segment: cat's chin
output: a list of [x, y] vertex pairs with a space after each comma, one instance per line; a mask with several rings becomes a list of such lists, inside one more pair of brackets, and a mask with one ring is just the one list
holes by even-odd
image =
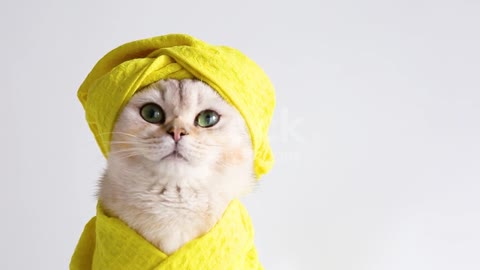
[[167, 164], [171, 165], [176, 164], [181, 166], [191, 164], [192, 162], [183, 155], [177, 152], [174, 151], [169, 154], [161, 156], [157, 155], [145, 155], [140, 157], [140, 160], [143, 160], [144, 162], [148, 162], [152, 165], [157, 164]]
[[185, 158], [179, 155], [173, 153], [166, 156], [152, 160], [153, 159], [149, 159], [150, 164], [148, 167], [152, 168], [156, 173], [158, 175], [162, 175], [163, 177], [186, 178], [196, 178], [201, 175], [203, 175], [206, 173], [199, 173], [205, 170], [201, 169], [208, 166], [205, 164], [199, 164]]
[[161, 160], [158, 164], [159, 171], [160, 170], [164, 171], [166, 170], [171, 171], [175, 171], [176, 173], [180, 173], [183, 171], [187, 171], [194, 170], [195, 168], [191, 163], [184, 159], [179, 157], [176, 157], [172, 156]]
[[160, 159], [163, 161], [176, 162], [189, 162], [189, 160], [182, 155], [182, 154], [177, 151], [172, 151], [171, 153], [167, 155]]

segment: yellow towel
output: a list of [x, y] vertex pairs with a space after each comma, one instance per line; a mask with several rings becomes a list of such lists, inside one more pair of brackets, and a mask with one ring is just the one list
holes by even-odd
[[99, 203], [97, 209], [97, 215], [86, 226], [70, 263], [70, 270], [148, 270], [232, 270], [263, 269], [259, 262], [253, 240], [253, 228], [247, 212], [239, 201], [235, 200], [230, 203], [219, 222], [213, 227], [211, 231], [203, 236], [191, 241], [169, 256], [160, 251], [118, 219], [106, 216]]
[[254, 149], [254, 169], [258, 179], [273, 166], [273, 158], [268, 139], [268, 130], [273, 112], [275, 100], [273, 87], [269, 79], [260, 67], [242, 53], [235, 49], [223, 46], [214, 46], [187, 35], [179, 34], [173, 34], [130, 42], [111, 51], [98, 62], [82, 84], [78, 92], [78, 96], [86, 112], [86, 117], [90, 127], [104, 155], [108, 156], [111, 134], [118, 113], [134, 94], [143, 87], [158, 80], [169, 78], [173, 79], [196, 78], [206, 82], [241, 113], [248, 127]]

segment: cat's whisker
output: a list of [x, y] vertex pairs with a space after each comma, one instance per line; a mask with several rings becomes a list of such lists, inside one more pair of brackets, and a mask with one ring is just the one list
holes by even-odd
[[163, 149], [154, 149], [146, 148], [136, 147], [134, 148], [123, 149], [115, 150], [110, 152], [110, 155], [114, 155], [118, 156], [122, 154], [128, 153], [132, 153], [138, 155], [151, 154], [149, 153], [161, 151]]
[[136, 148], [117, 149], [114, 149], [110, 150], [109, 154], [111, 155], [114, 154], [128, 152], [136, 152], [144, 150], [145, 149], [141, 148], [136, 147]]
[[[116, 156], [117, 159], [122, 160], [138, 156], [141, 156], [138, 154], [132, 154], [128, 155], [124, 155]], [[126, 172], [134, 173], [136, 172], [132, 170], [122, 169]]]
[[192, 144], [188, 145], [188, 148], [203, 149], [201, 150], [217, 149], [222, 148], [222, 146], [218, 145], [212, 145], [197, 143], [199, 144]]
[[109, 154], [116, 154], [128, 152], [136, 152], [134, 153], [141, 152], [146, 152], [154, 150], [158, 150], [156, 149], [140, 148], [131, 148], [129, 149], [121, 149], [109, 152], [111, 153]]
[[111, 141], [110, 144], [114, 144], [112, 145], [119, 144], [127, 144], [138, 143], [134, 141]]
[[119, 152], [115, 153], [115, 157], [122, 157], [132, 155], [139, 155], [137, 156], [141, 155], [140, 153], [133, 151], [125, 151], [123, 152]]
[[129, 141], [111, 141], [111, 144], [136, 144], [145, 145], [149, 145], [152, 143], [147, 143], [140, 141], [136, 141], [133, 140]]
[[167, 146], [163, 143], [157, 142], [153, 142], [135, 141], [112, 141], [111, 144], [111, 146], [123, 145], [127, 145], [138, 146], [145, 148], [166, 148], [171, 146]]
[[136, 148], [132, 148], [134, 149], [124, 149], [112, 151], [111, 150], [110, 155], [115, 155], [123, 153], [127, 153], [131, 152], [132, 153], [136, 153], [140, 154], [141, 151], [144, 151], [149, 149]]
[[[114, 150], [110, 152], [110, 155], [114, 155], [120, 157], [127, 154], [127, 155], [130, 153], [134, 155], [141, 156], [152, 154], [157, 155], [163, 155], [160, 153], [164, 152], [168, 148], [164, 147], [132, 147], [134, 148], [122, 149]], [[167, 154], [169, 153], [164, 153]]]
[[219, 144], [215, 144], [203, 142], [201, 142], [193, 140], [194, 141], [189, 142], [193, 145], [209, 146], [214, 146], [214, 147], [216, 146], [221, 147], [221, 145]]
[[133, 146], [152, 147], [165, 147], [165, 143], [155, 142], [149, 142], [135, 141], [131, 140], [133, 141], [112, 141], [111, 144], [112, 145], [128, 144], [132, 144]]
[[134, 138], [141, 139], [141, 138], [133, 134], [123, 132], [113, 131], [111, 132], [103, 132], [96, 134], [95, 138], [96, 137], [98, 137], [106, 135], [111, 135], [116, 134], [128, 136]]

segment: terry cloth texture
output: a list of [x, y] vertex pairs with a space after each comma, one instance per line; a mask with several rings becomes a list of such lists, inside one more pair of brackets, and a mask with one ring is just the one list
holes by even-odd
[[167, 256], [118, 219], [106, 216], [99, 203], [97, 207], [97, 216], [91, 219], [86, 226], [70, 263], [71, 270], [160, 270], [252, 270], [264, 269], [259, 262], [253, 240], [254, 234], [252, 225], [248, 213], [237, 199], [230, 203], [219, 222], [206, 234], [189, 242], [171, 255]]
[[78, 96], [85, 110], [88, 123], [104, 155], [108, 157], [112, 129], [118, 114], [135, 92], [152, 83], [161, 79], [176, 79], [195, 78], [205, 82], [217, 91], [225, 100], [236, 108], [242, 115], [248, 127], [254, 152], [254, 168], [257, 179], [270, 170], [273, 164], [273, 158], [268, 139], [268, 130], [273, 112], [275, 101], [274, 89], [269, 79], [261, 68], [238, 50], [229, 47], [211, 45], [193, 37], [182, 34], [170, 34], [131, 42], [118, 47], [107, 54], [96, 64], [79, 89]]

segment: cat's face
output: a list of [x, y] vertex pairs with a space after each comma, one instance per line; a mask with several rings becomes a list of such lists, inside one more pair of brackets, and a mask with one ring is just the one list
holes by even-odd
[[119, 115], [112, 135], [111, 150], [109, 154], [109, 163], [113, 163], [126, 169], [130, 166], [144, 166], [146, 170], [158, 172], [165, 177], [196, 178], [232, 173], [237, 170], [242, 170], [252, 175], [253, 154], [250, 139], [244, 122], [238, 111], [226, 102], [212, 89], [207, 85], [199, 81], [186, 79], [181, 81], [173, 80], [163, 80], [149, 86], [135, 94]]

